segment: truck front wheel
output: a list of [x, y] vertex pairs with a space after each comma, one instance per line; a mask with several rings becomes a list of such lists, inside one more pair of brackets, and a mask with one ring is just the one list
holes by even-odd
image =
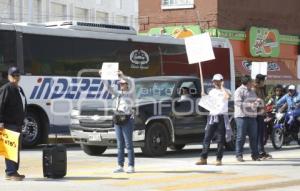
[[161, 156], [165, 154], [167, 149], [168, 141], [168, 133], [167, 129], [163, 124], [158, 122], [154, 122], [147, 127], [148, 128], [146, 132], [145, 143], [144, 147], [141, 148], [144, 155], [152, 157], [158, 156]]
[[81, 144], [81, 147], [86, 154], [93, 156], [99, 156], [101, 155], [106, 151], [107, 147], [105, 146], [101, 146], [87, 145]]

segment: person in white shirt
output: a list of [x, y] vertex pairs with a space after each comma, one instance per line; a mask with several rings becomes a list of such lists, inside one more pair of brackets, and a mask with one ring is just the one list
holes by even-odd
[[[135, 167], [135, 159], [133, 143], [133, 132], [134, 124], [133, 118], [134, 112], [133, 108], [135, 97], [135, 88], [133, 79], [129, 77], [124, 76], [123, 72], [119, 70], [118, 74], [120, 77], [119, 83], [120, 85], [120, 92], [113, 89], [108, 82], [104, 81], [105, 86], [112, 95], [113, 93], [114, 99], [115, 112], [124, 115], [127, 119], [119, 125], [114, 119], [114, 127], [116, 135], [118, 152], [118, 166], [114, 173], [119, 173], [124, 172], [124, 163], [125, 153], [124, 151], [126, 146], [128, 157], [128, 168], [127, 173], [135, 173], [134, 165]], [[101, 76], [101, 69], [99, 73]]]
[[195, 165], [207, 165], [207, 159], [210, 146], [210, 143], [216, 133], [218, 146], [217, 149], [217, 153], [216, 164], [217, 166], [222, 165], [223, 152], [223, 148], [225, 143], [225, 131], [226, 133], [225, 126], [225, 119], [224, 115], [227, 115], [228, 111], [228, 101], [231, 96], [230, 90], [224, 88], [224, 83], [222, 74], [215, 74], [212, 80], [214, 87], [210, 92], [208, 96], [212, 97], [215, 103], [215, 107], [213, 111], [211, 110], [209, 115], [207, 119], [207, 125], [205, 131], [205, 137], [203, 143], [203, 149], [200, 160]]

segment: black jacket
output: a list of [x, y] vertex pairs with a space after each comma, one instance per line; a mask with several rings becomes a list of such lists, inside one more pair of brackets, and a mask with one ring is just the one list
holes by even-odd
[[20, 88], [21, 92], [23, 95], [25, 97], [25, 95], [21, 87], [15, 87], [12, 83], [8, 82], [0, 88], [0, 123], [4, 123], [4, 128], [6, 124], [16, 125], [19, 126], [23, 125], [26, 111], [26, 103], [27, 105], [26, 98], [25, 99], [25, 110], [24, 110], [21, 96], [19, 92], [19, 89]]

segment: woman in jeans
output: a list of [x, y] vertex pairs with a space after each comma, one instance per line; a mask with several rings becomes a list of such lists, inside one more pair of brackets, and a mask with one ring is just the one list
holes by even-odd
[[[120, 125], [114, 124], [116, 134], [118, 151], [118, 168], [113, 172], [116, 173], [124, 172], [124, 165], [125, 151], [125, 145], [127, 150], [128, 156], [128, 166], [127, 173], [135, 173], [134, 165], [135, 167], [135, 161], [133, 143], [133, 111], [132, 107], [134, 103], [135, 88], [133, 80], [129, 77], [125, 77], [121, 71], [119, 71], [120, 81], [119, 80], [120, 87], [120, 91], [115, 91], [108, 83], [104, 81], [107, 88], [110, 93], [114, 95], [114, 102], [115, 110], [124, 113], [130, 117], [128, 121], [124, 124]], [[101, 69], [99, 73], [101, 76]]]

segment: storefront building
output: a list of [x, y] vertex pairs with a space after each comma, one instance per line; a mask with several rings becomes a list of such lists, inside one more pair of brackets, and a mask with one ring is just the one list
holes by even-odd
[[242, 31], [218, 29], [209, 29], [204, 31], [197, 25], [189, 25], [185, 26], [174, 26], [153, 28], [149, 30], [148, 34], [153, 35], [169, 35], [175, 38], [182, 38], [202, 33], [203, 32], [209, 32], [211, 37], [221, 37], [228, 38], [232, 44], [234, 56], [236, 76], [239, 77], [245, 74], [251, 74], [251, 62], [268, 62], [268, 78], [267, 82], [270, 84], [278, 84], [276, 83], [284, 84], [299, 83], [300, 75], [300, 62], [299, 58], [300, 40], [299, 36], [291, 35], [286, 35], [280, 34], [278, 30], [258, 27], [252, 27], [247, 31]]
[[236, 77], [251, 73], [251, 66], [252, 62], [268, 62], [268, 78], [267, 83], [272, 84], [300, 84], [300, 21], [300, 13], [298, 9], [300, 5], [300, 1], [296, 0], [292, 0], [287, 3], [280, 0], [254, 0], [250, 1], [240, 0], [196, 0], [154, 0], [150, 1], [144, 0], [139, 0], [139, 24], [141, 33], [153, 35], [170, 35], [176, 38], [181, 38], [206, 32], [209, 32], [212, 37], [223, 37], [229, 39], [233, 47]]

